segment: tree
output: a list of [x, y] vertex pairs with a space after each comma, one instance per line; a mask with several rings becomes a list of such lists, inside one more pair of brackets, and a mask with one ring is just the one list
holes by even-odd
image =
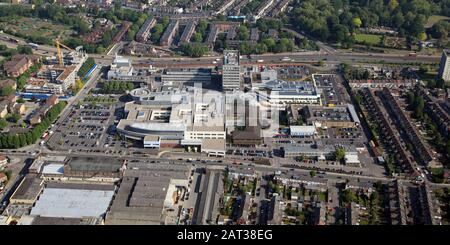
[[316, 176], [316, 174], [317, 174], [315, 170], [311, 170], [310, 173], [310, 175], [312, 178]]
[[321, 59], [321, 60], [318, 61], [318, 66], [323, 67], [325, 65], [325, 61]]
[[80, 35], [84, 35], [90, 31], [90, 29], [89, 24], [85, 21], [81, 19], [79, 19], [75, 28], [78, 32]]
[[3, 130], [7, 125], [7, 121], [5, 119], [1, 118], [0, 121], [0, 130]]
[[83, 87], [84, 85], [82, 81], [80, 80], [82, 79], [78, 79], [75, 81], [75, 85], [74, 89], [76, 92], [80, 91]]
[[421, 32], [418, 37], [418, 39], [422, 41], [426, 41], [427, 40], [427, 36], [425, 32]]
[[15, 92], [14, 91], [14, 90], [12, 86], [4, 86], [1, 90], [0, 94], [2, 95], [0, 96], [7, 96]]
[[209, 51], [208, 47], [202, 44], [194, 43], [183, 43], [180, 48], [183, 53], [188, 56], [198, 58], [196, 57], [201, 57]]
[[430, 29], [429, 32], [433, 38], [440, 39], [447, 39], [448, 35], [450, 31], [450, 23], [446, 21], [439, 21], [433, 25]]
[[262, 42], [263, 43], [265, 44], [269, 51], [273, 52], [275, 48], [276, 44], [276, 41], [272, 38], [265, 38], [267, 39], [263, 39]]
[[131, 29], [127, 32], [126, 39], [128, 41], [133, 41], [136, 35], [136, 31]]
[[153, 43], [154, 43], [158, 42], [161, 37], [162, 34], [164, 30], [164, 28], [162, 24], [158, 23], [159, 24], [155, 24], [151, 31], [151, 35], [150, 38]]
[[249, 31], [247, 27], [243, 25], [241, 25], [237, 30], [237, 38], [242, 41], [244, 40], [248, 40], [250, 35]]
[[335, 153], [335, 157], [336, 161], [342, 161], [345, 157], [345, 155], [346, 153], [344, 148], [337, 148]]
[[395, 10], [399, 5], [399, 4], [397, 0], [390, 0], [389, 3], [389, 7], [391, 10]]
[[351, 190], [349, 189], [347, 189], [343, 191], [342, 201], [345, 203], [348, 203], [357, 201], [358, 199], [357, 195]]
[[202, 19], [203, 20], [200, 20], [197, 26], [197, 33], [205, 33], [207, 29], [208, 25], [208, 22], [206, 20]]
[[134, 89], [134, 84], [132, 82], [128, 82], [126, 85], [126, 90], [130, 91]]
[[355, 17], [354, 19], [353, 17], [352, 23], [354, 26], [358, 28], [361, 27], [362, 23], [361, 18], [359, 17]]
[[195, 32], [192, 37], [192, 41], [194, 42], [198, 42], [199, 43], [203, 41], [203, 35], [199, 32]]
[[104, 47], [108, 47], [110, 44], [112, 40], [112, 36], [111, 31], [105, 31], [101, 39], [101, 42]]
[[164, 16], [162, 19], [162, 24], [165, 29], [169, 24], [170, 20], [168, 16]]
[[32, 48], [28, 46], [24, 45], [20, 45], [16, 47], [18, 48], [17, 49], [18, 53], [22, 54], [26, 54], [29, 55], [33, 54]]

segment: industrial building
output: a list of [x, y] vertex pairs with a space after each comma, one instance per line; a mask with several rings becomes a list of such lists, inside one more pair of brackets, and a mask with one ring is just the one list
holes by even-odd
[[190, 198], [192, 204], [189, 206], [193, 206], [192, 221], [192, 225], [198, 225], [215, 224], [217, 219], [219, 215], [219, 200], [223, 192], [223, 176], [221, 170], [201, 169], [197, 169], [194, 174], [192, 186], [195, 187], [190, 190]]
[[105, 215], [114, 194], [115, 186], [111, 185], [78, 184], [50, 182], [47, 185], [32, 209], [30, 215], [46, 217], [84, 218], [89, 217], [101, 217]]
[[23, 179], [19, 185], [10, 198], [10, 203], [13, 204], [23, 204], [32, 205], [38, 198], [44, 187], [43, 180], [37, 177], [37, 175], [33, 174], [28, 174]]
[[113, 225], [118, 224], [125, 225], [129, 224], [136, 225], [142, 224], [149, 225], [165, 224], [165, 219], [164, 210], [172, 208], [172, 206], [178, 204], [178, 200], [185, 195], [181, 191], [187, 189], [188, 181], [188, 168], [180, 165], [175, 165], [169, 166], [166, 164], [148, 164], [130, 163], [129, 169], [127, 169], [112, 203], [109, 211], [106, 216], [105, 223]]

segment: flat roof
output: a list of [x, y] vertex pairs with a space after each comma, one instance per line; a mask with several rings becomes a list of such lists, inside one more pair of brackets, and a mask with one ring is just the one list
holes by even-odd
[[32, 209], [30, 214], [47, 217], [64, 217], [71, 218], [94, 217], [100, 217], [106, 212], [114, 194], [114, 190], [99, 190], [56, 188], [52, 188], [46, 187], [43, 193]]
[[225, 146], [226, 140], [224, 139], [203, 139], [202, 142], [202, 149], [205, 150], [218, 150], [225, 151]]
[[93, 171], [114, 172], [118, 172], [122, 166], [123, 164], [122, 160], [115, 158], [90, 157], [74, 157], [69, 160], [68, 165], [69, 165], [71, 170], [76, 171]]
[[300, 132], [315, 133], [316, 131], [316, 127], [314, 126], [307, 125], [309, 126], [290, 126], [290, 129], [291, 133], [294, 132]]
[[50, 163], [52, 164], [48, 164], [44, 165], [41, 173], [44, 174], [63, 174], [64, 172], [64, 164], [62, 163]]
[[124, 176], [110, 209], [106, 217], [106, 224], [161, 224], [162, 213], [167, 191], [172, 180], [176, 179], [187, 180], [189, 172], [187, 166], [182, 166], [162, 164], [129, 163], [129, 168], [125, 171]]
[[33, 218], [31, 222], [31, 225], [93, 225], [97, 224], [98, 219], [94, 218], [75, 218], [55, 217], [44, 217], [38, 216]]
[[232, 133], [232, 138], [233, 140], [237, 140], [244, 139], [244, 140], [249, 139], [249, 140], [256, 139], [261, 139], [261, 131], [259, 127], [249, 126], [242, 130], [234, 130]]
[[26, 199], [30, 200], [32, 199], [36, 199], [37, 197], [40, 193], [43, 187], [43, 180], [37, 177], [39, 176], [32, 174], [28, 174], [23, 180], [12, 196], [11, 199]]

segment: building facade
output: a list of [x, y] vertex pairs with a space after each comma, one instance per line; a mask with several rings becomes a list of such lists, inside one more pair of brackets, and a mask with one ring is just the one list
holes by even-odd
[[447, 50], [443, 50], [443, 52], [440, 63], [439, 71], [438, 76], [439, 74], [439, 78], [443, 79], [445, 81], [450, 81], [450, 50], [446, 49]]
[[240, 90], [241, 88], [241, 80], [240, 61], [239, 52], [235, 50], [225, 50], [224, 53], [223, 64], [222, 83], [222, 87], [224, 91], [229, 91]]

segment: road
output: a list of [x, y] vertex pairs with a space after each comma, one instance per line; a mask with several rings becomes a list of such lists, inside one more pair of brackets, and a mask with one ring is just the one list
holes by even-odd
[[[274, 65], [287, 62], [281, 60], [285, 57], [293, 58], [293, 62], [304, 63], [315, 63], [321, 60], [326, 60], [326, 63], [337, 64], [344, 62], [351, 63], [378, 63], [382, 61], [388, 63], [436, 63], [440, 61], [440, 56], [435, 56], [419, 55], [416, 57], [409, 57], [408, 55], [394, 54], [351, 53], [328, 51], [314, 51], [310, 52], [299, 52], [272, 54], [254, 55], [249, 60], [247, 56], [242, 56], [241, 63], [244, 65], [258, 64], [257, 60], [264, 60], [264, 65]], [[161, 68], [168, 67], [178, 67], [182, 66], [189, 67], [213, 67], [221, 64], [222, 56], [209, 56], [198, 58], [189, 58], [185, 57], [181, 58], [154, 58], [130, 56], [124, 56], [130, 58], [135, 65], [142, 65], [146, 66], [150, 65]], [[115, 53], [111, 51], [109, 55], [93, 54], [89, 54], [101, 65], [108, 65], [114, 60]], [[34, 52], [43, 55], [52, 55], [56, 54], [56, 47], [44, 45], [40, 45]], [[0, 42], [11, 48], [15, 48], [18, 44], [6, 41], [4, 37], [13, 37], [3, 33], [0, 36]], [[19, 44], [26, 45], [24, 40], [14, 37], [15, 39], [19, 40]], [[216, 64], [212, 64], [216, 59], [221, 59]]]

